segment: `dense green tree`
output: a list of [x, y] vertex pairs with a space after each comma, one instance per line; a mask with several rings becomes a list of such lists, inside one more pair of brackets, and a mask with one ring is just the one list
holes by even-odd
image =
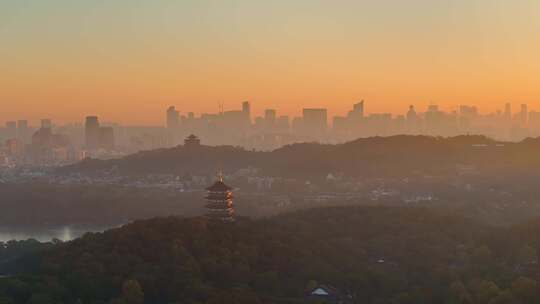
[[15, 302], [11, 298], [4, 296], [0, 296], [0, 304], [14, 304]]
[[538, 282], [532, 279], [524, 277], [520, 277], [512, 282], [511, 289], [512, 293], [524, 304], [533, 303], [538, 303], [540, 294], [539, 286]]
[[221, 291], [214, 294], [211, 298], [206, 301], [206, 304], [260, 304], [261, 302], [258, 296], [252, 292], [245, 291], [241, 290], [233, 290], [229, 291]]
[[112, 299], [111, 304], [144, 304], [144, 294], [142, 288], [137, 280], [126, 280], [122, 285], [122, 290], [120, 298]]
[[144, 303], [144, 294], [142, 288], [137, 280], [128, 280], [123, 284], [122, 289], [122, 297], [126, 304], [140, 304]]
[[464, 284], [460, 281], [455, 281], [450, 285], [449, 292], [449, 296], [447, 300], [447, 304], [472, 304], [473, 302], [472, 297]]
[[27, 303], [30, 304], [49, 304], [54, 303], [53, 299], [46, 293], [34, 293], [30, 298]]
[[536, 249], [528, 245], [524, 245], [526, 246], [521, 247], [518, 253], [517, 260], [518, 263], [522, 265], [533, 264], [539, 263], [538, 262], [538, 254]]
[[[142, 220], [101, 233], [91, 233], [68, 243], [58, 243], [13, 260], [12, 267], [19, 272], [14, 277], [0, 278], [0, 294], [15, 304], [27, 304], [33, 302], [74, 303], [78, 300], [90, 304], [116, 303], [122, 304], [161, 303], [219, 303], [220, 298], [227, 295], [236, 301], [270, 303], [301, 303], [309, 290], [318, 284], [332, 285], [358, 303], [441, 303], [450, 304], [537, 303], [540, 286], [527, 276], [535, 271], [536, 263], [516, 267], [516, 248], [539, 243], [537, 234], [522, 231], [539, 231], [540, 222], [532, 222], [525, 225], [506, 229], [490, 227], [456, 216], [442, 215], [422, 208], [372, 207], [343, 207], [318, 209], [258, 220], [240, 218], [234, 223], [215, 223], [202, 218], [183, 218], [173, 217]], [[34, 262], [28, 265], [28, 255]]]
[[507, 290], [503, 291], [502, 291], [497, 295], [490, 300], [488, 304], [524, 304], [517, 300], [511, 292]]
[[480, 304], [488, 304], [490, 300], [497, 296], [501, 292], [498, 286], [493, 281], [483, 280], [477, 280], [472, 281], [469, 288], [471, 289], [475, 303]]

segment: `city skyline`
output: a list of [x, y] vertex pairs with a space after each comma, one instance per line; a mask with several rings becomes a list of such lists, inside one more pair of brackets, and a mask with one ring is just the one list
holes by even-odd
[[57, 0], [44, 2], [7, 2], [0, 4], [0, 66], [3, 72], [0, 76], [0, 122], [19, 117], [34, 120], [54, 115], [56, 122], [81, 121], [80, 113], [95, 115], [128, 125], [155, 125], [162, 121], [161, 109], [175, 103], [181, 111], [188, 108], [195, 112], [214, 112], [219, 101], [229, 108], [239, 100], [253, 101], [255, 112], [274, 107], [291, 116], [299, 115], [302, 105], [313, 107], [328, 107], [330, 117], [347, 112], [348, 105], [359, 99], [370, 100], [372, 112], [401, 112], [411, 103], [422, 109], [433, 102], [448, 110], [460, 104], [476, 104], [485, 112], [492, 112], [508, 101], [540, 109], [540, 61], [536, 59], [540, 49], [540, 19], [536, 18], [540, 9], [540, 2], [529, 0], [508, 1], [464, 0], [444, 2], [417, 0], [403, 2], [389, 1], [345, 1], [339, 4], [329, 1], [274, 1], [270, 3], [247, 1], [218, 2], [202, 1], [171, 2], [165, 1], [139, 2], [126, 1], [104, 2], [77, 2]]
[[[320, 104], [320, 106], [313, 106], [305, 105], [295, 110], [292, 115], [280, 108], [272, 105], [264, 108], [260, 105], [258, 106], [249, 100], [231, 102], [228, 107], [224, 102], [216, 102], [215, 108], [208, 111], [197, 112], [189, 108], [180, 108], [177, 103], [171, 103], [162, 108], [158, 109], [158, 113], [146, 113], [152, 116], [159, 116], [155, 123], [141, 124], [137, 124], [125, 123], [121, 120], [115, 120], [106, 115], [98, 115], [94, 113], [80, 113], [72, 119], [64, 120], [57, 116], [55, 116], [53, 111], [49, 112], [44, 115], [29, 119], [30, 115], [26, 112], [22, 112], [22, 114], [8, 117], [4, 120], [0, 119], [0, 128], [4, 127], [8, 124], [13, 123], [24, 122], [30, 127], [38, 127], [46, 121], [49, 123], [54, 120], [54, 125], [62, 126], [73, 125], [84, 125], [86, 118], [95, 116], [104, 119], [103, 122], [107, 125], [118, 125], [138, 127], [167, 127], [167, 117], [163, 115], [163, 110], [172, 108], [177, 111], [179, 116], [195, 115], [197, 117], [213, 114], [238, 111], [241, 104], [248, 102], [250, 108], [249, 112], [251, 121], [254, 122], [257, 117], [264, 117], [269, 110], [275, 112], [275, 115], [282, 116], [287, 116], [291, 121], [295, 118], [303, 117], [305, 109], [325, 109], [327, 112], [328, 122], [328, 126], [332, 126], [332, 118], [346, 116], [347, 114], [356, 103], [368, 101], [364, 99], [358, 99], [345, 105], [343, 111], [337, 111], [333, 108]], [[367, 117], [371, 114], [389, 114], [393, 117], [405, 116], [412, 105], [418, 113], [428, 112], [431, 106], [437, 106], [438, 110], [450, 114], [454, 113], [459, 114], [461, 107], [474, 107], [478, 115], [497, 115], [504, 114], [506, 105], [510, 105], [512, 114], [518, 113], [523, 105], [527, 105], [527, 112], [540, 112], [540, 106], [537, 108], [526, 103], [515, 103], [508, 101], [493, 106], [493, 110], [487, 110], [482, 108], [475, 104], [467, 103], [458, 104], [450, 106], [433, 102], [425, 103], [411, 103], [404, 106], [401, 110], [395, 111], [377, 111], [378, 108], [371, 103], [367, 103], [364, 113]]]
[[51, 118], [42, 119], [37, 129], [26, 120], [8, 121], [0, 131], [0, 161], [6, 166], [43, 165], [53, 165], [73, 163], [89, 157], [103, 159], [116, 158], [140, 151], [177, 146], [184, 142], [185, 147], [205, 145], [212, 146], [226, 145], [266, 151], [270, 151], [290, 144], [306, 142], [333, 143], [342, 143], [361, 138], [401, 135], [423, 135], [441, 137], [451, 137], [468, 134], [483, 135], [498, 140], [518, 142], [527, 138], [540, 137], [540, 112], [530, 110], [527, 104], [521, 104], [517, 109], [509, 103], [504, 104], [504, 109], [493, 114], [483, 115], [476, 106], [461, 105], [457, 111], [445, 112], [437, 105], [430, 105], [423, 111], [410, 104], [406, 113], [395, 115], [388, 113], [375, 113], [368, 111], [369, 104], [363, 100], [351, 105], [346, 115], [329, 116], [327, 108], [303, 108], [301, 116], [290, 117], [274, 109], [266, 109], [263, 116], [253, 115], [251, 102], [247, 101], [238, 104], [236, 109], [226, 110], [221, 104], [217, 112], [196, 114], [192, 112], [181, 114], [175, 106], [168, 106], [164, 112], [164, 125], [151, 127], [124, 126], [116, 123], [101, 123], [98, 116], [86, 116], [84, 124], [57, 125]]

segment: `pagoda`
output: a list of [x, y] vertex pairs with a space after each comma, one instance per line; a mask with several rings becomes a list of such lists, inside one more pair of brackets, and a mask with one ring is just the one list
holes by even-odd
[[196, 136], [192, 134], [191, 133], [184, 141], [184, 145], [187, 147], [200, 146], [200, 139]]
[[216, 220], [225, 222], [229, 222], [234, 221], [234, 215], [232, 188], [228, 186], [223, 182], [223, 177], [220, 173], [218, 180], [211, 186], [205, 189], [209, 192], [205, 198], [207, 202], [206, 207], [208, 211], [206, 216], [212, 220]]

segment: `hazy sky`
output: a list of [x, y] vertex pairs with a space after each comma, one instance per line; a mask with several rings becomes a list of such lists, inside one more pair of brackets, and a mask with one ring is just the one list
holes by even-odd
[[302, 106], [327, 106], [332, 114], [343, 114], [357, 100], [366, 99], [368, 112], [404, 112], [409, 104], [416, 104], [421, 111], [432, 101], [449, 110], [460, 104], [478, 104], [484, 113], [501, 107], [504, 102], [529, 103], [531, 108], [540, 110], [540, 0], [302, 0], [244, 1], [222, 0], [211, 1], [73, 0], [0, 0], [0, 122], [10, 119], [50, 117], [57, 121], [81, 121], [86, 114], [98, 114], [102, 120], [133, 124], [155, 124], [163, 122], [165, 108], [173, 103], [182, 111], [217, 111], [218, 102], [224, 102], [226, 110], [238, 108], [241, 101], [250, 99], [256, 112], [272, 106], [284, 114], [298, 115]]

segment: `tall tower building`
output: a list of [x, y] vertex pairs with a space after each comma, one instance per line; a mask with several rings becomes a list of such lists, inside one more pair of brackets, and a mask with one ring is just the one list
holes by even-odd
[[290, 129], [289, 116], [283, 115], [281, 116], [279, 116], [276, 120], [276, 128], [279, 132], [283, 132], [286, 133], [290, 131]]
[[505, 120], [510, 121], [512, 118], [512, 112], [511, 105], [510, 103], [506, 103], [505, 105], [504, 118]]
[[365, 104], [364, 100], [361, 101], [353, 105], [353, 110], [349, 112], [349, 114], [350, 118], [357, 119], [362, 119], [364, 116], [364, 108]]
[[222, 174], [220, 174], [217, 181], [211, 186], [205, 189], [209, 192], [206, 197], [206, 202], [207, 215], [206, 215], [209, 219], [214, 220], [226, 222], [230, 222], [234, 221], [234, 214], [232, 188], [228, 186], [223, 182], [223, 178]]
[[14, 121], [8, 121], [5, 126], [6, 126], [7, 135], [8, 139], [15, 139], [17, 136], [17, 123]]
[[179, 124], [179, 113], [174, 106], [171, 106], [167, 109], [166, 114], [166, 125], [168, 129], [173, 130], [178, 128]]
[[41, 128], [46, 129], [51, 129], [52, 127], [52, 120], [50, 119], [42, 119], [41, 122]]
[[249, 101], [244, 101], [242, 104], [242, 112], [248, 116], [249, 118], [251, 114], [251, 106]]
[[93, 150], [97, 149], [99, 147], [100, 137], [100, 125], [97, 116], [88, 116], [87, 118], [86, 116], [85, 127], [85, 141], [86, 149]]
[[327, 109], [321, 108], [303, 108], [303, 126], [305, 134], [313, 136], [319, 138], [325, 135], [327, 128], [328, 121], [327, 120]]
[[26, 120], [19, 120], [17, 123], [17, 137], [21, 142], [26, 143], [28, 142], [29, 136], [28, 121]]
[[272, 109], [266, 109], [264, 113], [264, 118], [266, 131], [271, 131], [275, 128], [276, 122], [276, 110]]
[[528, 105], [526, 104], [521, 104], [521, 110], [519, 114], [519, 122], [524, 125], [527, 123], [528, 119]]
[[244, 118], [246, 126], [248, 127], [252, 124], [251, 115], [251, 105], [249, 101], [244, 101], [242, 104], [242, 111]]
[[[364, 108], [365, 104], [363, 100], [353, 105], [353, 110], [348, 112], [347, 118], [342, 122], [343, 128], [342, 134], [346, 134], [348, 132], [352, 132], [355, 136], [361, 132], [361, 125], [364, 119]], [[336, 122], [339, 129], [340, 120], [338, 119]]]
[[415, 121], [417, 118], [417, 114], [414, 105], [410, 105], [407, 114], [407, 120], [411, 121]]
[[113, 127], [99, 127], [99, 131], [98, 146], [101, 148], [108, 150], [113, 150], [115, 146], [115, 140], [114, 131]]

